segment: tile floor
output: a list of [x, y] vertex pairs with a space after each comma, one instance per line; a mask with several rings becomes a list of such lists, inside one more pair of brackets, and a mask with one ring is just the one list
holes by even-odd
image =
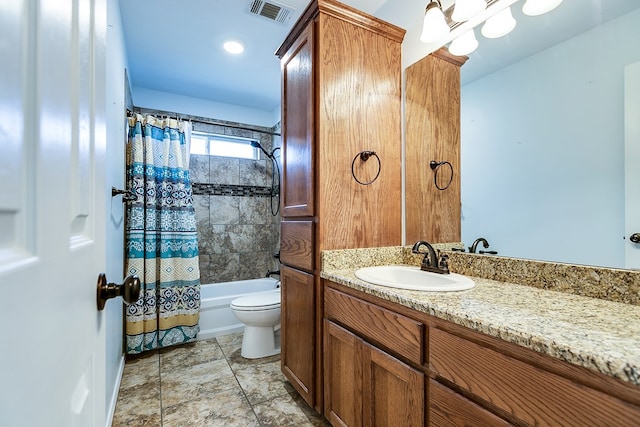
[[191, 343], [137, 356], [128, 360], [125, 365], [112, 426], [177, 427], [226, 426], [284, 426], [330, 426], [325, 420], [304, 402], [281, 373], [279, 356], [251, 360], [242, 358], [240, 352], [242, 334], [234, 334]]

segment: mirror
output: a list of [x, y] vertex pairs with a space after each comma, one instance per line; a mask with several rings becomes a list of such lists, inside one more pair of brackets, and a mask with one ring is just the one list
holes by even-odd
[[[640, 251], [640, 245], [631, 245], [625, 230], [625, 67], [640, 60], [640, 4], [635, 0], [619, 0], [608, 2], [586, 2], [565, 0], [558, 9], [539, 17], [523, 16], [520, 2], [511, 7], [518, 24], [512, 34], [502, 39], [487, 40], [476, 31], [480, 45], [461, 69], [461, 167], [462, 239], [467, 247], [478, 237], [487, 238], [493, 250], [504, 256], [620, 268], [640, 267], [625, 264], [625, 250]], [[549, 38], [548, 47], [520, 59], [519, 42], [528, 43], [537, 38]], [[550, 38], [554, 26], [568, 30], [555, 41]], [[574, 25], [578, 17], [587, 17], [586, 24]], [[636, 212], [637, 227], [640, 232], [640, 212]], [[501, 64], [500, 51], [508, 58]]]

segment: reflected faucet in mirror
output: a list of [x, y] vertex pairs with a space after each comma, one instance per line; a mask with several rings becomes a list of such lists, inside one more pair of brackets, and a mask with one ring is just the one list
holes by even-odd
[[[449, 274], [450, 272], [448, 266], [448, 254], [440, 254], [440, 250], [436, 251], [431, 244], [425, 241], [417, 241], [412, 248], [412, 253], [424, 255], [420, 269], [424, 271], [432, 272], [442, 274]], [[421, 246], [426, 246], [428, 252], [420, 252], [419, 250]]]
[[476, 239], [473, 243], [468, 249], [469, 249], [469, 253], [491, 254], [496, 254], [499, 252], [495, 251], [485, 251], [483, 250], [477, 251], [477, 247], [479, 243], [482, 243], [484, 248], [486, 249], [490, 246], [487, 240], [486, 239], [481, 237], [481, 238]]

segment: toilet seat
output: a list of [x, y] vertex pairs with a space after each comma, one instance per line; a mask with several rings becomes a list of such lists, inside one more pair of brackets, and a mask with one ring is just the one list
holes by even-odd
[[267, 292], [239, 297], [233, 300], [230, 305], [232, 309], [243, 311], [260, 311], [280, 308], [281, 302], [280, 290], [272, 292]]

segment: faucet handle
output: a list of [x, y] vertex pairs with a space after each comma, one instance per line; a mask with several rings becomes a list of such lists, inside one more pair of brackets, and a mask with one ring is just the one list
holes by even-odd
[[439, 254], [439, 261], [438, 265], [440, 269], [446, 271], [447, 273], [449, 272], [448, 265], [448, 261], [449, 255], [445, 253], [440, 254], [442, 255]]

